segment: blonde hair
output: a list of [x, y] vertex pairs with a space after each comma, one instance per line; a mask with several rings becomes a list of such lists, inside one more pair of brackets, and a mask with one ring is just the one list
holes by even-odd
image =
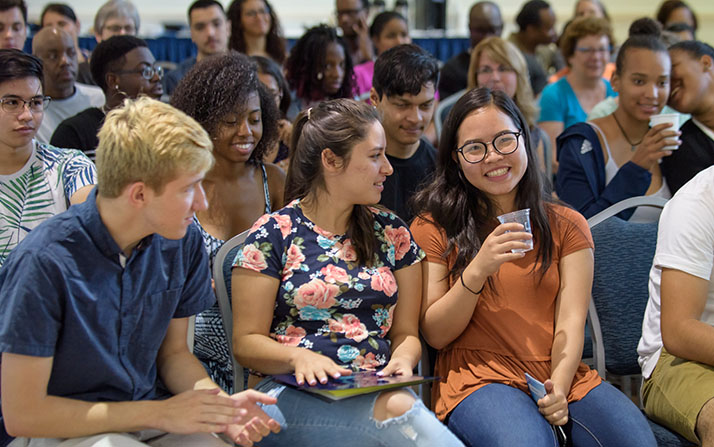
[[530, 129], [535, 126], [539, 111], [535, 101], [533, 92], [530, 82], [528, 69], [525, 59], [519, 50], [511, 43], [499, 37], [493, 36], [483, 40], [472, 50], [467, 79], [467, 86], [468, 90], [479, 87], [478, 82], [477, 72], [481, 55], [486, 53], [499, 64], [509, 67], [515, 71], [517, 79], [516, 90], [513, 99], [523, 115]]
[[160, 195], [165, 185], [182, 173], [192, 173], [205, 172], [212, 167], [214, 160], [212, 153], [213, 145], [209, 136], [199, 123], [184, 113], [168, 105], [145, 96], [135, 100], [127, 99], [122, 107], [108, 113], [104, 123], [98, 134], [99, 142], [96, 152], [96, 160], [98, 183], [98, 194], [110, 198], [117, 198], [130, 183], [142, 182]]

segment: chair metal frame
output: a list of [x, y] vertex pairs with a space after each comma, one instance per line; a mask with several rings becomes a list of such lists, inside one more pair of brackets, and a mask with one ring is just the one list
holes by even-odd
[[243, 390], [243, 369], [233, 354], [232, 336], [233, 332], [233, 316], [231, 302], [231, 291], [227, 289], [226, 278], [223, 272], [223, 266], [230, 251], [244, 243], [249, 233], [249, 229], [229, 239], [223, 244], [215, 256], [213, 267], [213, 276], [217, 301], [220, 311], [228, 346], [232, 361], [233, 371], [234, 392], [238, 392]]
[[463, 89], [451, 95], [446, 98], [441, 99], [439, 103], [436, 108], [434, 115], [434, 122], [437, 138], [437, 140], [440, 136], [443, 125], [446, 117], [442, 118], [442, 114], [445, 108], [449, 109], [469, 90]]

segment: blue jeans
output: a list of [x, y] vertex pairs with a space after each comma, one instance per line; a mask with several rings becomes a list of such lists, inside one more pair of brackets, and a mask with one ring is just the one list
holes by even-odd
[[262, 408], [267, 414], [281, 424], [282, 430], [277, 434], [271, 433], [256, 445], [261, 447], [280, 446], [299, 447], [319, 446], [362, 447], [366, 446], [383, 447], [407, 446], [440, 447], [463, 446], [462, 442], [443, 425], [417, 398], [411, 409], [401, 416], [383, 421], [378, 421], [373, 418], [373, 408], [379, 393], [373, 393], [337, 401], [329, 401], [311, 394], [278, 384], [266, 378], [256, 389], [279, 398], [277, 405], [267, 405]]
[[[472, 393], [451, 412], [447, 425], [466, 445], [475, 447], [522, 446], [533, 446], [554, 447], [558, 445], [553, 431], [547, 421], [538, 411], [538, 407], [529, 395], [516, 388], [501, 384], [490, 384]], [[568, 444], [576, 447], [639, 446], [656, 446], [656, 441], [643, 414], [625, 395], [604, 381], [592, 390], [582, 400], [568, 404], [569, 420], [563, 428], [568, 438]]]

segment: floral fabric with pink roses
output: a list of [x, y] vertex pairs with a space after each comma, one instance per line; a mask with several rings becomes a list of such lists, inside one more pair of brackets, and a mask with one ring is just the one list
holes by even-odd
[[242, 250], [237, 255], [234, 266], [245, 268], [277, 278], [281, 281], [275, 307], [270, 336], [284, 345], [304, 347], [328, 356], [341, 365], [357, 370], [374, 370], [386, 365], [390, 357], [390, 345], [386, 336], [391, 326], [398, 295], [397, 285], [393, 272], [420, 261], [425, 255], [414, 241], [406, 225], [394, 214], [373, 208], [375, 237], [378, 242], [377, 261], [372, 268], [357, 264], [355, 250], [348, 236], [332, 234], [320, 228], [303, 215], [298, 199], [276, 213], [264, 215], [254, 224]]

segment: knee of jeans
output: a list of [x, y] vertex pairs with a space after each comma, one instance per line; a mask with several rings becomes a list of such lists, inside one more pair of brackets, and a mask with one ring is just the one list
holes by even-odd
[[410, 410], [417, 399], [415, 395], [406, 390], [397, 390], [382, 392], [376, 397], [373, 407], [372, 416], [376, 421], [383, 421], [392, 418], [398, 417], [404, 414]]
[[416, 417], [422, 412], [429, 412], [428, 410], [420, 400], [414, 396], [407, 395], [407, 397], [411, 397], [412, 401], [410, 407], [396, 416], [390, 417], [380, 420], [373, 416], [372, 418], [378, 428], [384, 428], [395, 425], [401, 425], [405, 424]]

